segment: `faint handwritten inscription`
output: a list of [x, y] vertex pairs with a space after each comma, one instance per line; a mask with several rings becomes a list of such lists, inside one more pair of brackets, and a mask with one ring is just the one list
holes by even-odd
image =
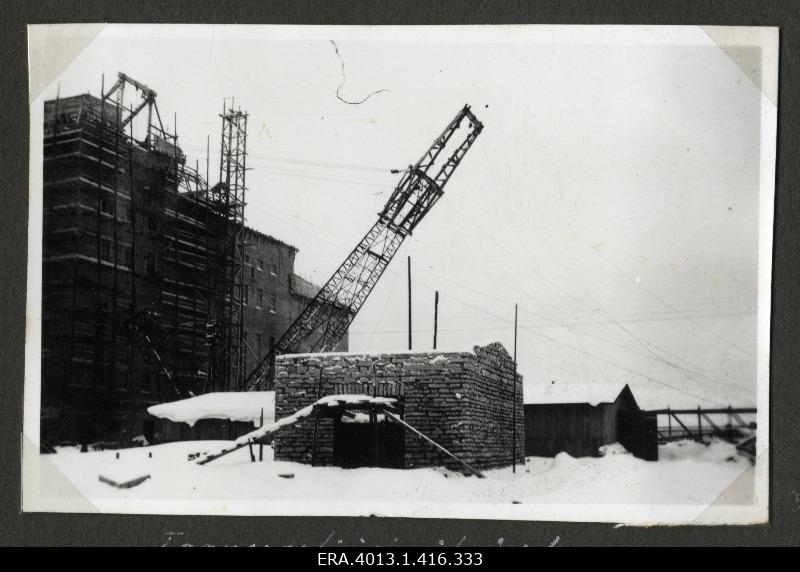
[[[187, 542], [184, 538], [184, 532], [180, 531], [169, 531], [163, 533], [166, 538], [162, 543], [160, 547], [181, 547], [204, 546], [211, 547], [216, 545], [207, 543], [197, 544], [191, 542]], [[343, 538], [334, 539], [336, 531], [332, 530], [318, 547], [324, 547], [333, 541], [334, 545], [341, 545], [345, 543]], [[359, 544], [378, 547], [379, 544], [371, 544], [370, 540], [359, 534], [357, 538]], [[792, 491], [795, 499], [795, 511], [800, 511], [800, 495], [796, 491]], [[554, 547], [561, 541], [560, 536], [557, 535], [548, 545], [548, 547]], [[506, 537], [498, 537], [495, 542], [499, 546], [504, 546], [506, 543]], [[462, 536], [454, 546], [459, 547], [467, 541], [467, 536]], [[438, 539], [437, 544], [442, 547], [447, 545], [444, 539]], [[393, 542], [398, 543], [398, 537], [394, 537]], [[259, 546], [269, 547], [269, 544], [259, 544]], [[530, 544], [524, 543], [521, 547], [528, 547]], [[255, 543], [248, 546], [257, 546]], [[305, 543], [298, 546], [307, 546]]]

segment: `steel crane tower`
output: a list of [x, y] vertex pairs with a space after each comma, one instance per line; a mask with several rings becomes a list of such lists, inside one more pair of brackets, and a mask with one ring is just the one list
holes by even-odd
[[[268, 353], [246, 378], [245, 387], [250, 390], [271, 385], [275, 355], [304, 352], [328, 352], [333, 350], [346, 333], [349, 326], [402, 243], [441, 197], [445, 186], [484, 126], [466, 104], [414, 166], [408, 167], [378, 217], [377, 221]], [[463, 138], [451, 141], [457, 131], [466, 125], [466, 132]], [[442, 153], [446, 149], [452, 149], [449, 155]]]

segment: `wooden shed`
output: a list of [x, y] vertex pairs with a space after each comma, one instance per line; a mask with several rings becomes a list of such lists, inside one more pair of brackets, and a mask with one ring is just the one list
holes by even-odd
[[600, 447], [618, 442], [634, 455], [645, 460], [658, 460], [656, 421], [654, 417], [648, 416], [640, 409], [629, 386], [625, 384], [601, 383], [575, 384], [552, 383], [526, 387], [525, 422], [526, 456], [554, 456], [563, 451], [574, 457], [600, 456]]

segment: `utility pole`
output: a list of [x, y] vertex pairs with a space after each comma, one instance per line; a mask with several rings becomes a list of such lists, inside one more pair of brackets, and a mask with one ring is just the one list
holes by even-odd
[[434, 318], [434, 326], [433, 349], [437, 349], [437, 344], [438, 322], [438, 307], [439, 295], [438, 290], [435, 293]]
[[515, 302], [514, 336], [514, 358], [513, 356], [514, 366], [513, 395], [512, 402], [512, 472], [516, 474], [516, 408], [517, 386], [517, 340], [518, 308]]
[[411, 260], [410, 256], [407, 257], [408, 291], [408, 349], [412, 351], [412, 305], [411, 282]]

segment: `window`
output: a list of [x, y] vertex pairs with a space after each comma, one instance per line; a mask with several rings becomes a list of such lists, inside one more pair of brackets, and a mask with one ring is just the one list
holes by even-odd
[[264, 267], [264, 264], [263, 259], [258, 259], [257, 262], [257, 264], [259, 271], [263, 271]]
[[251, 279], [254, 279], [255, 277], [255, 267], [251, 266], [250, 269], [250, 275]]
[[263, 289], [259, 288], [258, 290], [257, 288], [257, 298], [256, 307], [258, 308], [262, 308], [263, 306], [264, 297], [264, 293]]
[[276, 294], [272, 293], [270, 296], [269, 311], [274, 313], [276, 310]]
[[108, 239], [100, 239], [100, 259], [108, 262], [111, 258], [111, 241]]
[[142, 384], [141, 390], [147, 392], [151, 393], [157, 396], [160, 392], [159, 383], [160, 379], [158, 371], [150, 370], [142, 375]]
[[132, 248], [123, 246], [124, 247], [120, 247], [121, 261], [120, 260], [121, 265], [131, 268], [133, 263]]
[[93, 370], [88, 366], [75, 364], [73, 368], [72, 375], [69, 379], [69, 385], [85, 387], [91, 387], [93, 378]]
[[144, 393], [150, 393], [152, 386], [151, 375], [149, 371], [144, 371], [141, 373], [140, 384], [140, 390]]
[[130, 208], [125, 204], [123, 199], [119, 198], [117, 205], [116, 210], [119, 221], [126, 221], [130, 219]]
[[152, 274], [156, 273], [156, 258], [154, 253], [148, 253], [146, 260], [146, 274]]
[[249, 305], [249, 301], [251, 285], [246, 285], [244, 286], [243, 297], [243, 304], [245, 305]]
[[276, 276], [277, 274], [277, 268], [275, 264], [270, 264], [270, 273], [272, 276]]
[[262, 334], [258, 333], [260, 334], [256, 334], [256, 355], [260, 358], [261, 358], [262, 350]]
[[114, 211], [114, 205], [112, 199], [102, 199], [100, 205], [100, 209], [103, 214], [113, 215]]

